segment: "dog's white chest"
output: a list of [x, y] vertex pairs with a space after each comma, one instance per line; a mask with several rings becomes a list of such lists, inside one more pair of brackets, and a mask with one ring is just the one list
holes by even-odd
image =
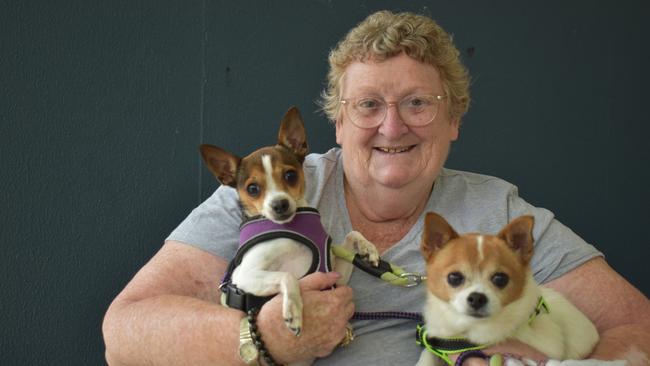
[[233, 283], [237, 284], [240, 278], [252, 270], [274, 271], [291, 273], [294, 277], [299, 278], [303, 277], [307, 273], [311, 266], [314, 259], [312, 251], [305, 245], [291, 239], [285, 238], [279, 238], [263, 242], [254, 246], [245, 253], [240, 264], [234, 271], [232, 277]]

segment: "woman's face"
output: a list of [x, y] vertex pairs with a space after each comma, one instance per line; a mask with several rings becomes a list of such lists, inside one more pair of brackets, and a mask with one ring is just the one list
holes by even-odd
[[[379, 126], [368, 129], [360, 128], [351, 123], [343, 105], [336, 124], [336, 141], [342, 148], [344, 167], [347, 180], [368, 187], [377, 185], [393, 189], [399, 189], [411, 186], [431, 185], [439, 173], [447, 157], [451, 142], [458, 138], [458, 121], [450, 119], [448, 111], [448, 97], [440, 102], [438, 112], [434, 120], [428, 125], [417, 127], [407, 126], [400, 117], [396, 106], [388, 107], [385, 119]], [[342, 99], [351, 99], [367, 96], [383, 98], [387, 102], [399, 102], [402, 98], [416, 94], [445, 95], [437, 69], [431, 65], [419, 62], [402, 53], [397, 56], [381, 61], [354, 62], [347, 67], [341, 82], [342, 90]]]

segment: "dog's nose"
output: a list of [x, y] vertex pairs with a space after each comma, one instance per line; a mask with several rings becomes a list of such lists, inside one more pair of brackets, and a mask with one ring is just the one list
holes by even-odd
[[469, 295], [467, 299], [469, 306], [475, 310], [477, 310], [483, 307], [488, 301], [488, 300], [485, 294], [476, 292], [474, 292]]
[[271, 207], [276, 214], [280, 215], [286, 213], [289, 208], [289, 201], [286, 199], [280, 199], [282, 200], [277, 200], [272, 203]]

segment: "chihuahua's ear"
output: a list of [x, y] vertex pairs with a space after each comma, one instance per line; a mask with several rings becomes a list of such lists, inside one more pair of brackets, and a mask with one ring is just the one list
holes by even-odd
[[425, 260], [427, 261], [448, 242], [453, 239], [460, 237], [451, 226], [443, 217], [436, 213], [428, 212], [425, 217], [423, 234], [421, 246], [421, 252]]
[[303, 161], [308, 152], [308, 147], [304, 125], [302, 118], [297, 107], [292, 106], [285, 114], [282, 120], [278, 137], [278, 144], [287, 148], [298, 156], [300, 161]]
[[204, 144], [200, 146], [200, 151], [204, 161], [208, 168], [221, 183], [232, 187], [236, 187], [236, 172], [241, 160], [240, 158], [218, 147], [211, 145]]
[[533, 246], [534, 240], [532, 232], [534, 224], [534, 217], [529, 215], [519, 217], [513, 220], [499, 232], [498, 237], [505, 241], [510, 248], [521, 257], [522, 261], [526, 264], [528, 264], [533, 254]]

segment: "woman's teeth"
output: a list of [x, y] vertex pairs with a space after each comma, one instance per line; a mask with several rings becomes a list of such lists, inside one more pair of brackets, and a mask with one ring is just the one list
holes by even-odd
[[390, 148], [378, 147], [377, 149], [383, 152], [391, 154], [394, 153], [399, 153], [407, 151], [411, 148], [409, 147], [404, 147]]

